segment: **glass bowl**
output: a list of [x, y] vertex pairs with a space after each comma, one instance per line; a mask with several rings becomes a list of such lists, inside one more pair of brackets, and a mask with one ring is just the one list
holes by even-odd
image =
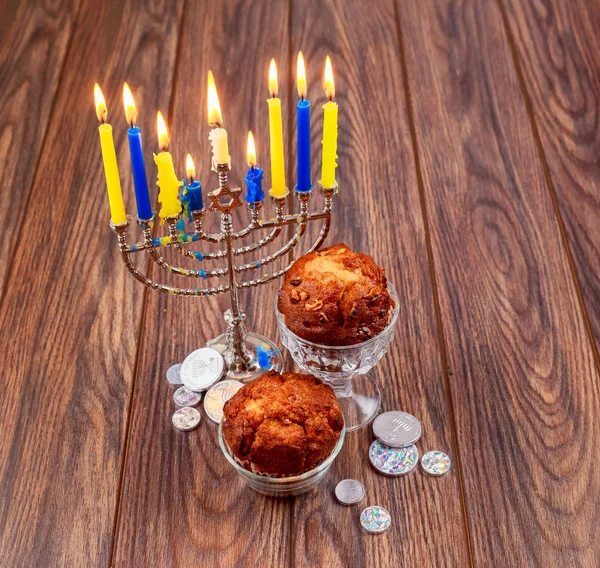
[[262, 494], [274, 497], [286, 497], [299, 495], [305, 493], [314, 488], [325, 478], [333, 462], [343, 446], [345, 434], [345, 427], [341, 432], [337, 443], [329, 457], [314, 469], [296, 476], [277, 478], [256, 474], [244, 468], [235, 460], [227, 443], [223, 436], [222, 429], [224, 418], [219, 425], [218, 432], [219, 445], [227, 461], [232, 465], [244, 482], [254, 490]]
[[332, 387], [337, 397], [343, 412], [347, 431], [351, 431], [368, 425], [378, 413], [381, 403], [381, 394], [375, 379], [369, 372], [385, 354], [394, 335], [399, 313], [399, 300], [395, 287], [388, 281], [388, 291], [395, 304], [388, 325], [381, 333], [361, 343], [347, 346], [330, 346], [317, 344], [301, 338], [288, 329], [282, 315], [277, 308], [277, 299], [274, 305], [283, 345], [287, 348], [295, 362], [305, 371], [319, 378]]

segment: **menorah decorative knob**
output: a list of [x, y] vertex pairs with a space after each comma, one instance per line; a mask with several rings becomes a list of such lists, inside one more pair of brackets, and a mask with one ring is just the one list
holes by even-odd
[[[237, 281], [237, 276], [269, 265], [285, 255], [299, 243], [309, 222], [322, 220], [321, 230], [306, 252], [318, 249], [327, 237], [331, 225], [332, 199], [337, 192], [337, 187], [327, 188], [319, 187], [324, 202], [322, 210], [310, 214], [307, 207], [314, 191], [293, 191], [300, 204], [300, 213], [285, 214], [286, 197], [270, 197], [276, 211], [273, 218], [264, 220], [259, 217], [262, 202], [246, 203], [251, 218], [249, 224], [238, 232], [233, 231], [232, 209], [242, 206], [239, 188], [230, 189], [228, 181], [230, 163], [218, 163], [213, 166], [219, 177], [219, 188], [207, 195], [212, 200], [208, 211], [217, 211], [221, 213], [220, 233], [205, 233], [202, 224], [206, 209], [191, 211], [194, 227], [192, 232], [180, 232], [182, 215], [165, 218], [168, 235], [161, 237], [153, 237], [154, 220], [137, 220], [143, 234], [143, 240], [132, 245], [126, 242], [129, 222], [111, 226], [116, 234], [123, 259], [128, 269], [138, 280], [151, 289], [176, 295], [199, 297], [229, 292], [230, 305], [224, 316], [227, 326], [227, 332], [206, 343], [222, 353], [226, 363], [228, 377], [244, 382], [251, 380], [270, 367], [282, 371], [283, 363], [279, 350], [273, 341], [246, 330], [245, 315], [238, 304], [238, 290], [263, 284], [280, 277], [289, 269], [291, 263], [279, 269], [250, 280]], [[175, 287], [152, 280], [137, 268], [133, 261], [133, 254], [146, 251], [152, 260], [165, 271], [190, 279], [226, 278], [226, 282], [212, 287]], [[173, 247], [182, 255], [201, 262], [225, 260], [225, 267], [199, 270], [171, 265], [159, 252], [160, 247]], [[263, 248], [276, 240], [286, 225], [294, 225], [296, 229], [292, 237], [278, 250], [260, 259], [244, 264], [236, 264], [234, 259]], [[235, 247], [233, 243], [257, 231], [269, 229], [263, 238], [245, 246]], [[194, 242], [220, 243], [223, 248], [217, 251], [205, 252], [193, 250]]]

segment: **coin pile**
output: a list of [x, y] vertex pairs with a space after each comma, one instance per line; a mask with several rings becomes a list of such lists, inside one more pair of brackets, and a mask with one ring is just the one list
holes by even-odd
[[[419, 454], [416, 444], [421, 437], [422, 431], [421, 424], [417, 418], [410, 414], [400, 411], [389, 411], [378, 416], [373, 423], [373, 433], [377, 439], [371, 444], [369, 451], [369, 459], [374, 468], [382, 474], [390, 476], [399, 476], [411, 473], [416, 467], [419, 461]], [[426, 453], [421, 460], [421, 466], [424, 472], [433, 476], [442, 476], [450, 470], [451, 463], [449, 457], [441, 451], [435, 450]]]
[[[419, 453], [416, 444], [421, 439], [422, 427], [418, 419], [412, 415], [401, 411], [390, 411], [379, 415], [373, 423], [373, 432], [376, 438], [369, 448], [369, 461], [378, 472], [387, 476], [396, 477], [409, 474], [415, 470], [419, 462]], [[371, 505], [362, 511], [359, 518], [361, 528], [366, 532], [372, 534], [380, 534], [388, 530], [391, 525], [392, 517], [388, 510], [378, 505]], [[365, 488], [361, 482], [351, 479], [344, 479], [338, 483], [335, 489], [335, 495], [338, 502], [343, 505], [352, 505], [358, 503], [364, 498]], [[421, 467], [426, 474], [433, 476], [443, 476], [450, 470], [451, 464], [449, 456], [438, 450], [426, 452], [421, 459]]]
[[223, 375], [225, 364], [222, 355], [214, 349], [205, 347], [192, 352], [183, 363], [171, 365], [166, 374], [168, 382], [172, 385], [177, 386], [182, 385], [173, 393], [173, 399], [177, 409], [172, 417], [173, 426], [180, 431], [190, 431], [194, 429], [200, 424], [201, 418], [200, 412], [194, 407], [198, 405], [202, 398], [202, 392], [207, 391], [204, 397], [204, 409], [207, 415], [212, 421], [219, 423], [223, 416], [223, 406], [244, 384], [234, 380], [225, 380], [218, 382]]

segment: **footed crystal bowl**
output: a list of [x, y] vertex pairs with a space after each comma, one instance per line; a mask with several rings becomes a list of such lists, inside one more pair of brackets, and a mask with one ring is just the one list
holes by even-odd
[[305, 371], [321, 379], [333, 388], [343, 411], [347, 431], [351, 431], [365, 426], [371, 422], [378, 413], [381, 403], [381, 393], [375, 379], [369, 372], [385, 354], [394, 335], [399, 312], [399, 301], [395, 287], [388, 281], [388, 291], [396, 306], [390, 314], [390, 320], [386, 328], [379, 334], [359, 344], [344, 346], [330, 346], [317, 344], [300, 338], [286, 327], [284, 317], [274, 305], [283, 345], [287, 348], [295, 362]]

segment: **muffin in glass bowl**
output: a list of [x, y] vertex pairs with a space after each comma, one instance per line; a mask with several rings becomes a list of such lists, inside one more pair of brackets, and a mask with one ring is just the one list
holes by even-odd
[[219, 441], [225, 456], [245, 482], [261, 493], [281, 496], [301, 493], [313, 487], [323, 478], [342, 446], [344, 435], [344, 424], [342, 411], [332, 389], [314, 376], [295, 373], [280, 374], [274, 371], [270, 371], [241, 388], [224, 406], [224, 416], [219, 429]]
[[302, 256], [290, 267], [276, 301], [276, 314], [283, 343], [299, 366], [332, 386], [342, 407], [347, 431], [366, 426], [376, 415], [381, 405], [381, 394], [376, 381], [369, 373], [385, 353], [394, 335], [398, 314], [398, 299], [394, 286], [388, 282], [383, 269], [368, 255], [354, 252], [344, 243]]

